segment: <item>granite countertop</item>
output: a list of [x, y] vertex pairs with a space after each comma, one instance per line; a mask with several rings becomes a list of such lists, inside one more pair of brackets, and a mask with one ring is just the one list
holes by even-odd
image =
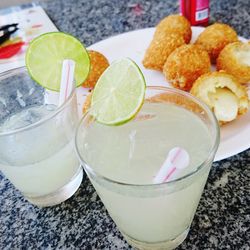
[[[74, 196], [62, 204], [53, 207], [41, 209], [29, 204], [15, 188], [0, 174], [0, 249], [131, 249], [125, 241], [110, 218], [88, 179], [83, 180], [80, 188]], [[250, 223], [249, 204], [250, 191], [249, 187], [250, 167], [250, 149], [242, 153], [214, 164], [211, 171], [188, 237], [178, 249], [250, 249], [250, 240], [249, 227]], [[57, 27], [62, 31], [68, 32], [77, 37], [88, 46], [96, 42], [116, 34], [132, 30], [153, 26], [162, 18], [169, 14], [178, 12], [178, 1], [164, 0], [129, 0], [125, 1], [107, 0], [52, 0], [40, 3], [44, 8]], [[211, 5], [211, 22], [220, 21], [232, 25], [240, 35], [250, 39], [250, 1], [242, 0], [212, 0]], [[139, 12], [135, 10], [135, 4], [139, 4]]]

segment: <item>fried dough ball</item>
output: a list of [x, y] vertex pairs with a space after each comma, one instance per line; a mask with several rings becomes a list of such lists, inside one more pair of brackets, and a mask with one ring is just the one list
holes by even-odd
[[198, 37], [195, 43], [195, 44], [203, 46], [204, 49], [208, 52], [211, 59], [211, 62], [215, 62], [215, 61], [218, 56], [220, 52], [227, 44], [238, 41], [238, 39], [237, 34], [233, 28], [228, 25], [220, 23], [215, 23], [215, 24], [208, 26]]
[[90, 107], [91, 105], [92, 92], [90, 92], [86, 97], [85, 101], [83, 105], [83, 110], [82, 108], [83, 113], [86, 113]]
[[191, 26], [189, 22], [184, 16], [178, 15], [169, 15], [160, 21], [158, 25], [156, 26], [156, 30], [154, 36], [155, 37], [164, 35], [165, 36], [173, 33], [178, 34], [184, 38], [185, 42], [185, 43], [189, 43], [191, 39], [192, 35], [192, 33]]
[[189, 91], [193, 84], [196, 79], [203, 74], [210, 72], [210, 68], [211, 66], [209, 57], [208, 53], [199, 46], [189, 44], [191, 45], [184, 45], [176, 49], [168, 58], [163, 68], [163, 72], [167, 80], [172, 83], [174, 87], [184, 90]]
[[217, 60], [217, 70], [223, 70], [237, 78], [237, 80], [241, 83], [245, 83], [250, 82], [250, 43], [236, 42], [234, 43], [228, 44], [221, 52], [218, 57]]
[[[203, 111], [201, 107], [194, 103], [189, 100], [190, 99], [183, 98], [183, 96], [177, 94], [173, 92], [174, 93], [168, 92], [170, 93], [163, 93], [154, 95], [148, 98], [146, 98], [144, 102], [153, 103], [170, 103], [175, 104], [195, 113], [200, 113]], [[156, 116], [154, 115], [149, 115], [149, 114], [145, 116]]]
[[196, 80], [191, 90], [191, 94], [197, 97], [206, 103], [214, 112], [216, 117], [220, 124], [224, 124], [231, 121], [235, 120], [238, 116], [246, 113], [249, 107], [249, 102], [246, 88], [239, 83], [236, 78], [229, 74], [221, 71], [222, 72], [214, 72], [203, 75]]
[[185, 44], [184, 38], [181, 36], [177, 34], [169, 34], [171, 35], [154, 37], [145, 53], [144, 57], [143, 62], [142, 62], [145, 68], [162, 71], [164, 64], [166, 61], [169, 55], [177, 48], [184, 44]]
[[98, 52], [93, 50], [89, 50], [88, 52], [90, 59], [90, 70], [89, 74], [87, 78], [82, 85], [84, 87], [89, 88], [93, 88], [101, 75], [109, 65], [109, 63], [106, 57], [102, 54]]

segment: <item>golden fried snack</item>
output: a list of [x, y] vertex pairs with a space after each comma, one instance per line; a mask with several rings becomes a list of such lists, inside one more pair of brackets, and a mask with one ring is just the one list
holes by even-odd
[[191, 90], [191, 94], [197, 97], [206, 103], [213, 111], [218, 121], [222, 124], [229, 122], [237, 118], [238, 115], [241, 115], [246, 113], [249, 107], [249, 102], [246, 88], [239, 83], [236, 78], [229, 74], [221, 71], [222, 72], [214, 72], [203, 75], [196, 80]]
[[172, 83], [174, 87], [184, 90], [189, 91], [191, 88], [195, 80], [200, 76], [210, 71], [211, 66], [209, 57], [208, 53], [199, 46], [190, 44], [188, 45], [183, 45], [175, 50], [168, 58], [163, 68], [163, 72], [167, 80]]
[[237, 34], [233, 28], [228, 25], [220, 23], [215, 23], [215, 24], [208, 26], [198, 37], [195, 43], [195, 44], [203, 46], [204, 49], [208, 52], [211, 59], [211, 62], [215, 62], [215, 61], [218, 56], [220, 52], [227, 44], [238, 41], [238, 39]]
[[85, 101], [83, 105], [83, 110], [82, 108], [83, 113], [86, 113], [90, 107], [91, 105], [92, 92], [90, 92], [86, 97]]
[[218, 57], [217, 60], [217, 70], [223, 70], [237, 78], [237, 80], [241, 83], [245, 83], [250, 82], [250, 43], [236, 42], [234, 43], [228, 44], [221, 52]]
[[189, 43], [191, 39], [192, 35], [192, 33], [191, 26], [189, 22], [184, 16], [178, 15], [169, 15], [160, 21], [158, 25], [156, 26], [156, 30], [154, 36], [154, 37], [163, 36], [161, 35], [165, 36], [173, 33], [178, 34], [184, 38], [185, 42], [185, 43]]
[[191, 111], [199, 114], [203, 111], [201, 107], [195, 103], [190, 101], [190, 100], [173, 92], [174, 93], [165, 93], [157, 94], [148, 98], [146, 98], [144, 102], [153, 103], [170, 103], [175, 104]]
[[184, 38], [181, 36], [177, 34], [169, 34], [171, 35], [164, 36], [154, 37], [145, 53], [144, 57], [143, 62], [142, 62], [145, 68], [157, 70], [162, 71], [164, 64], [166, 61], [168, 57], [175, 49], [184, 44], [185, 44]]
[[90, 59], [90, 70], [89, 74], [87, 78], [82, 85], [83, 87], [92, 88], [94, 87], [97, 81], [101, 75], [109, 65], [109, 63], [105, 56], [97, 51], [89, 50], [88, 52]]

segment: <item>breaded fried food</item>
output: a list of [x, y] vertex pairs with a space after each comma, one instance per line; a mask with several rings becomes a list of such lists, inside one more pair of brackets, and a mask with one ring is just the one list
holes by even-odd
[[185, 42], [185, 43], [189, 43], [191, 39], [192, 35], [192, 32], [190, 23], [184, 16], [178, 15], [169, 15], [160, 21], [158, 25], [156, 26], [156, 30], [154, 36], [154, 37], [163, 36], [161, 35], [165, 36], [173, 33], [178, 34], [184, 38]]
[[203, 74], [210, 72], [210, 66], [211, 68], [210, 59], [208, 53], [199, 46], [190, 44], [188, 45], [183, 45], [175, 50], [175, 51], [171, 53], [166, 62], [163, 69], [163, 72], [167, 80], [175, 87], [186, 91], [190, 90], [194, 82], [197, 78]]
[[215, 23], [215, 24], [208, 26], [198, 37], [195, 43], [195, 44], [203, 46], [204, 49], [208, 52], [211, 59], [211, 61], [213, 64], [216, 60], [218, 56], [221, 51], [227, 44], [238, 41], [238, 39], [237, 34], [233, 28], [228, 25], [220, 23]]
[[221, 52], [218, 57], [217, 60], [217, 70], [223, 70], [237, 78], [237, 80], [241, 83], [245, 83], [250, 82], [250, 43], [236, 42], [234, 43], [228, 44]]
[[201, 107], [195, 103], [190, 101], [189, 99], [183, 98], [183, 96], [177, 94], [173, 92], [174, 93], [172, 93], [168, 92], [170, 93], [165, 93], [157, 94], [148, 98], [146, 98], [144, 102], [155, 103], [170, 103], [175, 104], [191, 111], [199, 114], [203, 111]]
[[224, 72], [214, 72], [203, 75], [196, 80], [191, 90], [191, 94], [197, 97], [206, 103], [213, 111], [220, 124], [223, 124], [232, 121], [236, 119], [238, 115], [242, 115], [246, 113], [249, 107], [249, 102], [246, 88], [239, 83], [236, 78], [229, 74]]
[[83, 105], [82, 111], [84, 112], [82, 113], [86, 113], [90, 107], [91, 105], [92, 91], [86, 96], [86, 97], [85, 101]]
[[88, 52], [90, 59], [90, 70], [89, 74], [87, 78], [82, 85], [84, 87], [89, 88], [93, 88], [101, 75], [109, 65], [109, 63], [107, 59], [104, 55], [99, 52], [93, 50], [89, 50]]
[[142, 62], [145, 68], [162, 71], [164, 64], [166, 61], [169, 55], [177, 48], [184, 44], [185, 44], [184, 38], [181, 36], [177, 34], [169, 34], [171, 35], [164, 36], [154, 37], [145, 53], [144, 57], [143, 62]]

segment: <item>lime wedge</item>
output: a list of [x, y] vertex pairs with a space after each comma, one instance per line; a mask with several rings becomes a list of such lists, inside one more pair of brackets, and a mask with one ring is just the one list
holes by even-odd
[[141, 107], [143, 103], [144, 99], [146, 86], [144, 77], [142, 73], [136, 63], [129, 59], [125, 58], [114, 62], [106, 69], [99, 79], [93, 91], [90, 113], [95, 117], [98, 122], [103, 124], [110, 125], [117, 125], [122, 124], [130, 120], [134, 117]]
[[74, 60], [76, 64], [75, 69], [75, 76], [74, 76], [77, 86], [81, 85], [84, 81], [87, 78], [90, 66], [89, 56], [83, 44], [79, 40], [72, 36], [68, 34], [61, 32], [49, 32], [51, 33], [46, 33], [34, 39], [30, 44], [27, 50], [26, 55], [26, 66], [31, 77], [38, 83], [47, 89], [58, 91], [60, 90], [61, 72], [62, 67], [62, 63], [64, 59], [70, 59]]

